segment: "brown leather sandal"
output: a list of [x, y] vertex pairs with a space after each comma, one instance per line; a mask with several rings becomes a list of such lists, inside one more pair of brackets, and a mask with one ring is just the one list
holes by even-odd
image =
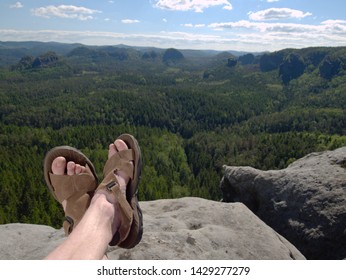
[[[105, 165], [103, 173], [104, 175], [104, 179], [96, 190], [105, 189], [114, 194], [118, 202], [121, 216], [121, 224], [120, 228], [113, 238], [109, 245], [113, 246], [117, 245], [120, 247], [130, 249], [137, 245], [141, 240], [143, 232], [143, 221], [142, 212], [138, 202], [138, 187], [141, 175], [142, 165], [141, 151], [137, 141], [132, 135], [124, 134], [117, 138], [124, 141], [127, 145], [129, 149], [118, 152], [108, 159]], [[121, 191], [115, 174], [119, 169], [125, 172], [129, 175], [130, 179], [126, 189], [126, 198]]]
[[[98, 180], [94, 167], [90, 160], [80, 151], [70, 146], [60, 146], [54, 148], [47, 153], [44, 160], [44, 177], [49, 190], [57, 201], [61, 203], [66, 200], [65, 220], [63, 223], [64, 230], [66, 235], [70, 234], [82, 218], [90, 204], [91, 198], [97, 186]], [[72, 161], [86, 167], [86, 172], [74, 175], [59, 175], [53, 174], [51, 168], [53, 160], [60, 156], [65, 158], [67, 162]]]

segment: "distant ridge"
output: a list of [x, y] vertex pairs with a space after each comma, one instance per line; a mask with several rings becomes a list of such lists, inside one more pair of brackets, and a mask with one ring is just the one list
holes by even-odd
[[[8, 49], [17, 50], [19, 49], [27, 52], [27, 54], [34, 55], [38, 55], [46, 51], [53, 51], [61, 55], [65, 55], [73, 49], [82, 46], [94, 49], [109, 47], [113, 47], [131, 49], [137, 50], [141, 52], [152, 51], [163, 52], [166, 48], [131, 46], [122, 44], [114, 45], [102, 45], [98, 46], [92, 45], [86, 45], [78, 43], [67, 43], [51, 42], [29, 41], [0, 41], [0, 50]], [[211, 50], [209, 49], [203, 50], [183, 49], [179, 49], [185, 57], [200, 57], [216, 55], [224, 51]], [[239, 56], [249, 52], [242, 52], [238, 51], [228, 50], [232, 55]], [[258, 54], [257, 52], [252, 54]]]

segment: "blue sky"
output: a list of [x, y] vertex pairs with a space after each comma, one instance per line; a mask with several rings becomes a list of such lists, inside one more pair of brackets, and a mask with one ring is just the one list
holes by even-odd
[[58, 0], [45, 1], [39, 0], [2, 0], [0, 4], [0, 41], [26, 41], [30, 40], [45, 41], [54, 41], [68, 43], [81, 43], [89, 45], [108, 45], [125, 44], [133, 46], [150, 46], [166, 48], [171, 47], [182, 49], [204, 49], [250, 51], [272, 51], [288, 48], [301, 48], [313, 46], [346, 46], [346, 0], [340, 0], [157, 0]]

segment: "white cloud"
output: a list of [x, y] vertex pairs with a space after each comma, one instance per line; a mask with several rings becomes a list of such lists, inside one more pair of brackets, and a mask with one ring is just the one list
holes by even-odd
[[210, 24], [209, 27], [213, 29], [218, 29], [218, 30], [227, 28], [232, 29], [247, 29], [262, 32], [297, 32], [301, 33], [308, 32], [320, 31], [325, 28], [320, 25], [309, 25], [290, 23], [275, 23], [257, 22], [253, 22], [245, 20], [235, 22], [217, 23]]
[[202, 28], [206, 26], [205, 24], [194, 24], [196, 25], [190, 24], [182, 24], [181, 26], [187, 27], [190, 28]]
[[186, 11], [193, 10], [196, 12], [202, 13], [204, 9], [205, 9], [216, 6], [223, 6], [223, 9], [230, 10], [232, 10], [232, 4], [227, 0], [156, 0], [156, 2], [154, 6], [161, 9], [173, 10], [178, 11]]
[[301, 11], [288, 8], [272, 8], [268, 9], [256, 12], [249, 12], [248, 14], [250, 19], [256, 21], [277, 20], [288, 19], [293, 18], [300, 19], [309, 16], [313, 15], [312, 14], [308, 12], [305, 13]]
[[322, 22], [321, 25], [323, 28], [332, 34], [340, 34], [346, 36], [346, 20], [328, 20]]
[[233, 7], [230, 3], [229, 5], [225, 5], [223, 8], [223, 9], [228, 10], [229, 10], [229, 11], [233, 9]]
[[324, 21], [320, 24], [327, 25], [337, 25], [339, 24], [344, 25], [346, 24], [346, 20], [327, 20], [325, 21]]
[[220, 40], [221, 38], [220, 36], [212, 35], [199, 34], [182, 32], [167, 32], [163, 31], [159, 33], [161, 34], [160, 35], [156, 35], [154, 36], [158, 36], [162, 39], [173, 40], [173, 41], [178, 40], [184, 42], [204, 42], [202, 41], [208, 42], [212, 42], [216, 40]]
[[258, 44], [257, 48], [263, 47], [267, 45], [267, 50], [275, 50], [291, 47], [300, 48], [312, 46], [341, 46], [346, 44], [346, 20], [328, 20], [316, 25], [305, 24], [285, 23], [251, 22], [253, 21], [242, 20], [242, 21], [233, 22], [217, 23], [210, 24], [209, 27], [215, 30], [223, 30], [232, 29], [232, 33], [238, 38], [240, 42], [246, 43], [257, 42]]
[[[135, 46], [154, 46], [164, 48], [169, 48], [171, 47], [183, 49], [189, 48], [196, 49], [232, 50], [245, 51], [273, 51], [288, 48], [300, 48], [318, 46], [346, 46], [346, 20], [327, 20], [315, 25], [307, 24], [298, 24], [245, 21], [214, 23], [208, 26], [210, 28], [223, 30], [218, 33], [210, 34], [202, 34], [191, 29], [191, 32], [164, 32], [148, 34], [137, 34], [125, 33], [81, 31], [47, 30], [13, 30], [0, 29], [0, 37], [4, 41], [54, 41], [68, 43], [80, 43], [88, 45], [102, 45], [123, 44]], [[198, 26], [191, 24], [192, 28]], [[232, 32], [228, 31], [232, 28]]]
[[82, 7], [69, 5], [65, 5], [55, 6], [51, 5], [49, 6], [37, 8], [32, 10], [32, 13], [36, 16], [44, 17], [47, 18], [56, 17], [73, 19], [84, 20], [90, 20], [94, 18], [93, 15], [97, 13], [101, 13], [102, 12], [84, 7]]
[[165, 18], [163, 18], [162, 21], [166, 23], [169, 21]]
[[141, 23], [140, 22], [139, 20], [128, 19], [124, 19], [123, 18], [122, 23], [127, 24]]
[[118, 33], [111, 32], [81, 31], [48, 30], [18, 30], [0, 29], [0, 36], [3, 40], [12, 41], [25, 41], [36, 40], [44, 42], [54, 41], [68, 43], [74, 43], [78, 42], [83, 44], [96, 45], [125, 44], [136, 46], [140, 45], [145, 46], [158, 46], [163, 48], [168, 47], [186, 48], [187, 43], [197, 46], [201, 44], [212, 44], [223, 39], [219, 36], [179, 32], [161, 32], [157, 34], [140, 34]]
[[18, 8], [16, 9], [23, 8], [24, 7], [21, 2], [16, 2], [15, 4], [8, 6], [11, 8]]
[[[50, 30], [12, 30], [0, 29], [0, 38], [5, 41], [30, 41], [34, 40], [46, 42], [53, 41], [67, 43], [80, 43], [88, 45], [102, 45], [123, 44], [135, 46], [154, 46], [164, 48], [179, 48], [227, 50], [250, 51], [273, 51], [288, 48], [300, 48], [318, 46], [346, 46], [346, 22], [333, 20], [329, 20], [317, 25], [299, 25], [283, 26], [286, 28], [281, 28], [275, 23], [259, 23], [246, 21], [230, 23], [224, 23], [212, 24], [224, 27], [234, 28], [233, 32], [223, 32], [218, 35], [190, 33], [184, 32], [162, 32], [155, 34], [139, 34], [104, 32], [78, 31]], [[247, 27], [244, 32], [241, 27]]]
[[279, 2], [279, 0], [267, 0], [268, 3]]

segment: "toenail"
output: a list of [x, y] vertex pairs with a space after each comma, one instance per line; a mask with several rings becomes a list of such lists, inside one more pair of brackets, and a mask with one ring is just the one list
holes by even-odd
[[58, 160], [57, 163], [56, 163], [58, 167], [63, 167], [64, 165], [64, 161], [62, 160]]

